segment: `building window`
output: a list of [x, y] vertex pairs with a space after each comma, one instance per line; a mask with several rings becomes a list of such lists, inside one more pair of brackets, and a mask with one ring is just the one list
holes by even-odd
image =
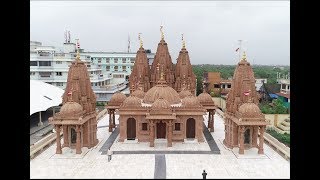
[[142, 130], [147, 131], [148, 130], [147, 126], [148, 128], [147, 123], [142, 123]]
[[175, 123], [175, 131], [180, 131], [180, 123]]
[[51, 66], [51, 61], [39, 61], [39, 66]]
[[124, 78], [124, 75], [122, 74], [113, 74], [113, 78]]
[[101, 63], [101, 60], [98, 60], [98, 63]]
[[63, 83], [61, 82], [57, 82], [56, 85], [59, 86], [63, 86]]
[[106, 63], [110, 63], [110, 58], [107, 58], [106, 61]]
[[227, 87], [230, 88], [231, 88], [231, 84], [228, 84]]
[[285, 89], [286, 87], [286, 85], [284, 84], [282, 84], [282, 89]]
[[118, 66], [114, 66], [114, 71], [118, 71]]
[[126, 66], [122, 66], [122, 69], [125, 73], [126, 71]]
[[122, 63], [126, 63], [126, 59], [124, 58], [122, 58]]
[[30, 61], [30, 66], [38, 66], [37, 63], [37, 61]]
[[62, 72], [56, 72], [56, 76], [62, 76]]
[[290, 85], [287, 86], [288, 90], [290, 90]]
[[56, 61], [56, 64], [62, 64], [62, 61]]
[[218, 84], [214, 84], [214, 88], [220, 88], [220, 85]]
[[50, 77], [51, 76], [51, 72], [39, 72], [40, 77]]
[[118, 63], [118, 58], [114, 58], [114, 63]]
[[35, 74], [35, 72], [30, 72], [30, 76], [36, 75]]
[[135, 58], [131, 58], [130, 60], [132, 64], [133, 63], [135, 62]]
[[106, 71], [110, 71], [110, 66], [106, 66]]

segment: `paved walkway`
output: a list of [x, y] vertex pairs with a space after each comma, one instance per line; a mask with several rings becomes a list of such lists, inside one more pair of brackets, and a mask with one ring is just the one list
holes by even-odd
[[204, 122], [203, 124], [203, 132], [209, 146], [212, 153], [215, 154], [220, 154], [220, 150], [211, 134], [205, 124]]
[[116, 127], [107, 140], [100, 149], [99, 151], [102, 151], [102, 155], [107, 154], [107, 150], [111, 147], [117, 137], [119, 133], [119, 127]]
[[161, 155], [157, 154], [155, 156], [155, 164], [154, 179], [166, 179], [166, 164], [165, 155]]

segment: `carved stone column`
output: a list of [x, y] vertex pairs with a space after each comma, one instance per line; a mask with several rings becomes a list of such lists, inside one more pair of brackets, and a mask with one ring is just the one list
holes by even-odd
[[63, 130], [63, 134], [64, 142], [62, 147], [69, 147], [68, 134], [68, 130], [66, 125], [62, 126]]
[[258, 127], [254, 126], [253, 128], [252, 143], [252, 147], [259, 147], [257, 145], [258, 131]]
[[210, 132], [214, 132], [214, 118], [215, 110], [213, 110], [212, 113], [211, 123], [211, 127]]
[[149, 125], [150, 123], [150, 147], [154, 147], [154, 133], [155, 135], [154, 128], [154, 123], [151, 119]]
[[168, 135], [168, 142], [167, 146], [170, 147], [172, 147], [172, 132], [173, 134], [172, 130], [173, 132], [172, 127], [172, 120], [171, 120], [167, 123], [168, 127], [168, 132], [169, 130]]
[[209, 111], [208, 120], [208, 128], [210, 131], [210, 127], [211, 117], [211, 111], [209, 109], [208, 113]]
[[109, 132], [112, 132], [112, 113], [111, 115], [112, 110], [110, 109], [108, 109], [109, 117]]
[[60, 127], [61, 126], [57, 125], [55, 127], [57, 137], [56, 138], [57, 147], [56, 148], [56, 154], [62, 154], [61, 143], [60, 131]]
[[80, 132], [80, 127], [78, 124], [76, 127], [77, 138], [76, 136], [76, 154], [81, 154], [82, 153], [81, 148]]
[[113, 109], [112, 113], [113, 119], [112, 117], [113, 123], [112, 124], [113, 126], [111, 127], [115, 128], [116, 127], [115, 122], [115, 109]]
[[263, 146], [264, 140], [264, 136], [265, 126], [260, 126], [259, 132], [260, 131], [259, 143], [259, 147], [258, 154], [264, 154], [264, 150]]
[[240, 140], [239, 145], [240, 143], [239, 148], [239, 154], [244, 154], [244, 133], [245, 129], [244, 126], [240, 126], [239, 128], [240, 136]]

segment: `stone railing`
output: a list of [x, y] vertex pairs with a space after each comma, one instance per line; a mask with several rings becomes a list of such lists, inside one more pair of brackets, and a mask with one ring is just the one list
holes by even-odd
[[269, 134], [268, 133], [264, 133], [264, 139], [267, 144], [281, 155], [287, 160], [290, 160], [290, 148], [286, 146], [282, 143], [277, 140], [277, 139], [273, 137]]
[[[30, 146], [30, 159], [32, 159], [37, 155], [41, 153], [44, 149], [48, 148], [51, 144], [55, 142], [56, 138], [56, 133], [52, 133], [48, 135], [34, 144]], [[63, 134], [61, 131], [60, 135], [62, 136]]]

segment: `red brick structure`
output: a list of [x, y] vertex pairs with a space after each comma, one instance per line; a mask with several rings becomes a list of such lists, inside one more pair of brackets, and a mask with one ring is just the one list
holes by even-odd
[[[263, 141], [264, 143], [263, 135], [267, 124], [266, 120], [264, 116], [257, 105], [258, 103], [257, 93], [255, 89], [255, 83], [254, 74], [250, 63], [247, 61], [245, 51], [241, 60], [238, 64], [235, 70], [232, 82], [231, 90], [229, 92], [227, 96], [225, 118], [225, 138], [223, 142], [226, 146], [230, 148], [239, 147], [239, 154], [244, 154], [244, 150], [248, 149], [253, 147], [258, 148], [258, 153], [263, 155]], [[257, 144], [258, 134], [260, 133], [259, 141], [259, 145]]]
[[[123, 101], [119, 107], [120, 136], [119, 141], [138, 139], [139, 142], [150, 142], [150, 146], [154, 148], [154, 144], [155, 139], [167, 139], [167, 147], [171, 147], [173, 142], [182, 141], [190, 138], [195, 139], [199, 142], [204, 142], [203, 131], [203, 116], [206, 112], [206, 109], [194, 95], [196, 90], [196, 78], [193, 72], [188, 53], [183, 42], [183, 46], [180, 52], [176, 66], [174, 67], [169, 53], [167, 44], [162, 33], [161, 39], [159, 43], [154, 61], [149, 72], [145, 68], [147, 63], [139, 60], [134, 66], [135, 71], [130, 76], [129, 80], [131, 80], [130, 85], [131, 94]], [[146, 59], [146, 55], [142, 53], [143, 48], [142, 45], [137, 53], [137, 59]], [[214, 104], [211, 97], [205, 100], [205, 104], [214, 110]], [[150, 77], [150, 89], [148, 86], [148, 77]], [[143, 79], [136, 79], [141, 76]], [[151, 73], [147, 77], [147, 72]], [[113, 108], [108, 105], [108, 109]]]
[[[81, 62], [78, 49], [77, 57], [72, 63], [69, 69], [66, 89], [63, 95], [63, 105], [59, 113], [54, 114], [54, 116], [49, 118], [49, 122], [54, 125], [57, 133], [57, 145], [56, 154], [62, 154], [62, 147], [76, 148], [76, 154], [82, 154], [81, 148], [86, 147], [90, 148], [95, 146], [98, 142], [97, 135], [96, 106], [96, 97], [92, 89], [90, 80], [85, 62], [82, 61]], [[63, 133], [64, 143], [61, 148], [60, 135], [61, 130]]]

